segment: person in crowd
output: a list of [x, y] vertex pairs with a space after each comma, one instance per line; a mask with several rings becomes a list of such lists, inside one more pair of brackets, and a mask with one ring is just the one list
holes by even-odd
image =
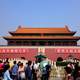
[[46, 66], [46, 80], [49, 80], [50, 73], [51, 71], [51, 66], [52, 65], [48, 64]]
[[80, 67], [77, 62], [75, 65], [74, 73], [73, 74], [74, 80], [80, 80]]
[[47, 76], [46, 64], [47, 66], [49, 62], [48, 62], [46, 58], [42, 58], [44, 59], [40, 62], [40, 67], [41, 73], [42, 77], [41, 75], [41, 80], [47, 80], [46, 74]]
[[18, 64], [18, 68], [20, 66], [21, 62], [22, 61], [18, 61], [17, 66]]
[[25, 74], [24, 67], [23, 63], [21, 63], [19, 64], [18, 75], [18, 79], [21, 80], [25, 80]]
[[65, 77], [66, 75], [65, 80], [74, 80], [73, 76], [72, 75], [72, 68], [70, 66], [66, 66], [65, 69]]
[[5, 72], [6, 68], [7, 64], [8, 65], [10, 66], [9, 62], [5, 61], [3, 64], [3, 74]]
[[3, 63], [1, 59], [0, 61], [0, 80], [2, 78], [3, 74]]
[[34, 67], [35, 63], [33, 63], [32, 68], [33, 80], [37, 80], [37, 75], [36, 77], [37, 73], [37, 72], [35, 68]]
[[28, 64], [25, 70], [26, 78], [28, 80], [32, 80], [32, 65], [31, 67], [32, 61], [28, 61]]
[[38, 73], [39, 75], [39, 63], [36, 61], [35, 61], [32, 66], [33, 79], [34, 80], [39, 80], [37, 78], [39, 77]]
[[28, 63], [29, 62], [26, 62], [24, 68], [26, 70]]
[[5, 65], [4, 73], [3, 78], [3, 80], [12, 80], [10, 76], [9, 69], [10, 67], [8, 63], [7, 65]]
[[14, 64], [11, 69], [12, 78], [13, 80], [17, 80], [18, 76], [18, 66], [15, 60], [13, 63]]

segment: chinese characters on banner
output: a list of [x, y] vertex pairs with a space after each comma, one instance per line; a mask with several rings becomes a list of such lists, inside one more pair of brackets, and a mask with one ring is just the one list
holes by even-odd
[[[0, 48], [0, 53], [25, 53], [30, 52], [30, 49], [32, 48]], [[80, 48], [53, 48], [54, 52], [57, 53], [80, 53]], [[45, 53], [45, 49], [47, 48], [43, 48], [43, 49], [39, 49], [42, 51]], [[39, 50], [38, 48], [38, 53], [39, 51]]]

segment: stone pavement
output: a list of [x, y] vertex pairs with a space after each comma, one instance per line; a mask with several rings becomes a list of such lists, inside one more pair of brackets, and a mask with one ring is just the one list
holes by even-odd
[[54, 65], [52, 68], [50, 76], [50, 80], [64, 80], [65, 76], [65, 72], [64, 67], [58, 67]]

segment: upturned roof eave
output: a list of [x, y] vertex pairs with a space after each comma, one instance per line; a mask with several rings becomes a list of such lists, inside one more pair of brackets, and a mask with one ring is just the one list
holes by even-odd
[[42, 33], [38, 32], [18, 32], [12, 31], [13, 32], [9, 31], [9, 32], [11, 35], [16, 34], [14, 35], [19, 34], [37, 34], [35, 33], [42, 34], [73, 34], [73, 36], [76, 32], [71, 31], [73, 32], [40, 32]]
[[42, 37], [34, 38], [36, 37], [29, 38], [31, 37], [27, 38], [29, 37], [25, 38], [27, 37], [23, 38], [25, 37], [15, 37], [17, 38], [13, 37], [2, 37], [7, 40], [13, 39], [12, 40], [20, 39], [22, 40], [26, 39], [24, 40], [31, 39], [40, 39], [45, 40], [43, 39], [49, 40], [47, 39], [58, 40], [66, 40], [64, 39], [71, 40], [71, 39], [74, 40], [72, 39], [76, 40], [80, 40], [80, 37], [76, 37], [66, 38], [67, 37], [63, 38], [65, 37], [61, 38], [53, 38], [49, 37], [45, 38], [46, 37]]

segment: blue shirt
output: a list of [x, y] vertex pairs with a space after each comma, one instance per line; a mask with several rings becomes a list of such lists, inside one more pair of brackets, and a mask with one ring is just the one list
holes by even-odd
[[12, 75], [17, 75], [18, 69], [18, 65], [16, 63], [12, 68], [11, 73], [12, 71]]
[[10, 74], [8, 69], [4, 74], [3, 79], [4, 80], [13, 80], [10, 78]]

